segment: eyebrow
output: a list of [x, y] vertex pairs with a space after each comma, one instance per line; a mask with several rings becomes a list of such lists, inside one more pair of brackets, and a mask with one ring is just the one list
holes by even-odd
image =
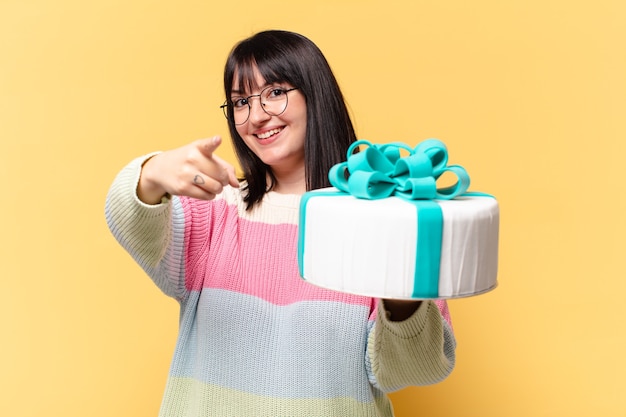
[[[276, 85], [280, 85], [283, 83], [278, 82], [268, 83], [266, 82], [265, 84], [261, 86], [257, 86], [261, 92], [265, 88]], [[234, 89], [231, 90], [231, 95], [234, 94], [238, 94], [240, 95], [247, 94], [244, 90]]]

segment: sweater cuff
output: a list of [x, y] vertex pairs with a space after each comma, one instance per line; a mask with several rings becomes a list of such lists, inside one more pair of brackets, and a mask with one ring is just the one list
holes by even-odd
[[381, 324], [386, 330], [395, 336], [404, 339], [408, 339], [419, 336], [427, 325], [429, 315], [432, 315], [433, 309], [438, 312], [438, 309], [435, 303], [431, 300], [423, 300], [417, 310], [408, 318], [402, 321], [390, 321], [388, 313], [384, 306], [384, 300], [379, 300], [377, 322]]

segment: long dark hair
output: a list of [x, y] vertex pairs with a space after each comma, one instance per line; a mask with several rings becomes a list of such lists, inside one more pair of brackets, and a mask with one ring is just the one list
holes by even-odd
[[[234, 46], [226, 62], [224, 74], [224, 86], [226, 97], [231, 97], [235, 74], [238, 74], [238, 86], [252, 88], [255, 82], [253, 71], [255, 66], [268, 84], [286, 82], [299, 89], [306, 101], [307, 115], [305, 146], [305, 165], [306, 189], [311, 190], [329, 186], [328, 171], [335, 164], [342, 161], [350, 144], [356, 139], [354, 129], [344, 99], [334, 75], [326, 59], [318, 47], [306, 37], [292, 32], [272, 30], [258, 33]], [[262, 200], [266, 192], [272, 189], [276, 180], [269, 166], [263, 163], [247, 146], [238, 133], [233, 122], [229, 119], [229, 127], [235, 150], [247, 184], [244, 199], [249, 210]], [[265, 183], [269, 175], [270, 184]]]

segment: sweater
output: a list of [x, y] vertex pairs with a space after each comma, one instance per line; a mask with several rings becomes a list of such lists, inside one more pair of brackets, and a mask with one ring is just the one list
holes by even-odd
[[138, 199], [136, 191], [142, 164], [150, 155], [133, 160], [118, 174], [108, 192], [105, 209], [107, 223], [113, 235], [161, 290], [180, 304], [179, 332], [159, 415], [163, 417], [246, 416], [317, 416], [390, 417], [394, 414], [387, 393], [412, 385], [434, 384], [447, 377], [454, 367], [456, 345], [445, 301], [424, 301], [411, 317], [401, 322], [389, 320], [381, 300], [322, 289], [306, 282], [299, 276], [297, 260], [298, 219], [300, 196], [269, 192], [257, 207], [246, 212], [240, 189], [227, 186], [214, 200], [204, 201], [183, 197], [163, 198], [161, 204], [147, 206]]

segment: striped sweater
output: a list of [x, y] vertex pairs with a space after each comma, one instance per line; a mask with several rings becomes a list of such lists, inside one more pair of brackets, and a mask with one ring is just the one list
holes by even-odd
[[228, 187], [216, 199], [209, 202], [174, 196], [157, 205], [144, 205], [135, 194], [142, 164], [147, 156], [133, 161], [118, 174], [107, 195], [105, 214], [111, 232], [163, 292], [180, 302], [180, 329], [160, 411], [162, 417], [243, 416], [393, 416], [387, 393], [409, 385], [423, 385], [435, 383], [445, 378], [454, 366], [455, 343], [445, 302], [424, 302], [412, 317], [402, 322], [389, 321], [380, 300], [325, 290], [307, 283], [299, 277], [297, 263], [297, 239], [299, 196], [270, 192], [256, 209], [247, 212], [239, 190]]

